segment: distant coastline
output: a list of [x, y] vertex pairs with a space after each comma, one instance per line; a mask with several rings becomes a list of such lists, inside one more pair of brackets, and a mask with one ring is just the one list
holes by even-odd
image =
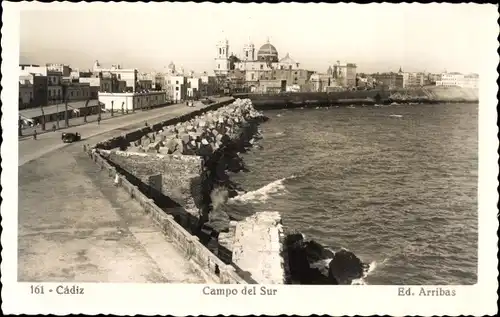
[[311, 92], [268, 94], [256, 94], [252, 93], [244, 94], [238, 94], [232, 95], [236, 98], [249, 98], [257, 109], [261, 110], [270, 109], [308, 107], [320, 107], [339, 106], [389, 104], [394, 102], [399, 103], [479, 103], [479, 94], [478, 89], [455, 87], [430, 86], [421, 88], [390, 90], [361, 90], [357, 91], [325, 92]]

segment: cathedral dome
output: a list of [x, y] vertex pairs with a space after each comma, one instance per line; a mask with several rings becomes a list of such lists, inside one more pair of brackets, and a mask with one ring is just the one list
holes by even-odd
[[276, 48], [271, 44], [268, 42], [261, 47], [258, 52], [257, 57], [259, 61], [265, 61], [278, 62], [278, 52]]

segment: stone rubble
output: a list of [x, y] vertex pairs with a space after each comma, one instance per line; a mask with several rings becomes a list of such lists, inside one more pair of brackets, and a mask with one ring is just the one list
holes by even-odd
[[250, 122], [264, 117], [261, 112], [255, 110], [250, 99], [237, 99], [231, 104], [216, 110], [197, 116], [191, 120], [166, 127], [159, 131], [156, 137], [154, 132], [145, 135], [139, 140], [132, 144], [128, 151], [151, 153], [189, 155], [208, 156], [218, 149], [228, 141], [236, 139], [240, 136], [241, 129]]

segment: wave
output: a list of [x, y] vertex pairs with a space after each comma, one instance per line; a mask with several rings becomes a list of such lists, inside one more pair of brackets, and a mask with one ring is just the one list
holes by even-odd
[[273, 195], [277, 195], [281, 194], [286, 191], [284, 180], [296, 178], [293, 174], [292, 176], [276, 180], [256, 190], [247, 192], [243, 194], [234, 197], [229, 200], [231, 202], [241, 202], [245, 203], [252, 202], [258, 202], [262, 203], [267, 201]]
[[[359, 278], [352, 280], [351, 285], [367, 285], [365, 279], [372, 273], [373, 273], [379, 264], [377, 261], [373, 261], [364, 267], [363, 271], [363, 275]], [[323, 275], [328, 276], [328, 272], [329, 264], [332, 258], [328, 258], [326, 259], [322, 259], [311, 264], [310, 265], [311, 268], [318, 269]], [[337, 252], [327, 247], [324, 248], [326, 249], [334, 254]], [[387, 259], [384, 259], [381, 264], [385, 263]], [[349, 250], [345, 248], [340, 248], [347, 251]]]
[[393, 114], [389, 115], [389, 117], [394, 117], [401, 118], [404, 116], [402, 115], [396, 114]]
[[365, 278], [371, 274], [376, 268], [378, 265], [379, 264], [375, 261], [373, 261], [368, 265], [366, 270], [364, 270], [363, 275], [361, 278], [355, 279], [351, 282], [351, 285], [367, 285]]

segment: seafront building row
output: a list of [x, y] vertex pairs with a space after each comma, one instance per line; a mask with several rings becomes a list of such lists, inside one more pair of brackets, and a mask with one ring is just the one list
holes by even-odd
[[[401, 68], [396, 72], [370, 74], [358, 73], [356, 63], [338, 61], [329, 66], [325, 73], [312, 71], [305, 68], [288, 53], [281, 59], [276, 47], [268, 40], [258, 50], [250, 40], [243, 47], [241, 54], [232, 54], [228, 40], [219, 41], [215, 46], [214, 70], [200, 74], [179, 68], [172, 62], [160, 72], [141, 72], [136, 68], [125, 68], [118, 64], [107, 66], [102, 65], [96, 60], [90, 70], [73, 69], [70, 65], [49, 63], [45, 65], [19, 64], [19, 110], [39, 108], [41, 110], [22, 111], [21, 116], [31, 119], [42, 116], [41, 108], [68, 102], [76, 115], [80, 115], [82, 107], [87, 108], [89, 99], [93, 108], [99, 104], [104, 110], [131, 111], [153, 107], [168, 103], [174, 103], [225, 93], [249, 92], [261, 93], [302, 92], [330, 92], [350, 90], [390, 89], [407, 89], [431, 86], [478, 88], [479, 76], [476, 74], [463, 74], [455, 72], [436, 74], [420, 72], [404, 72]], [[55, 107], [52, 112], [56, 113], [64, 109]]]

